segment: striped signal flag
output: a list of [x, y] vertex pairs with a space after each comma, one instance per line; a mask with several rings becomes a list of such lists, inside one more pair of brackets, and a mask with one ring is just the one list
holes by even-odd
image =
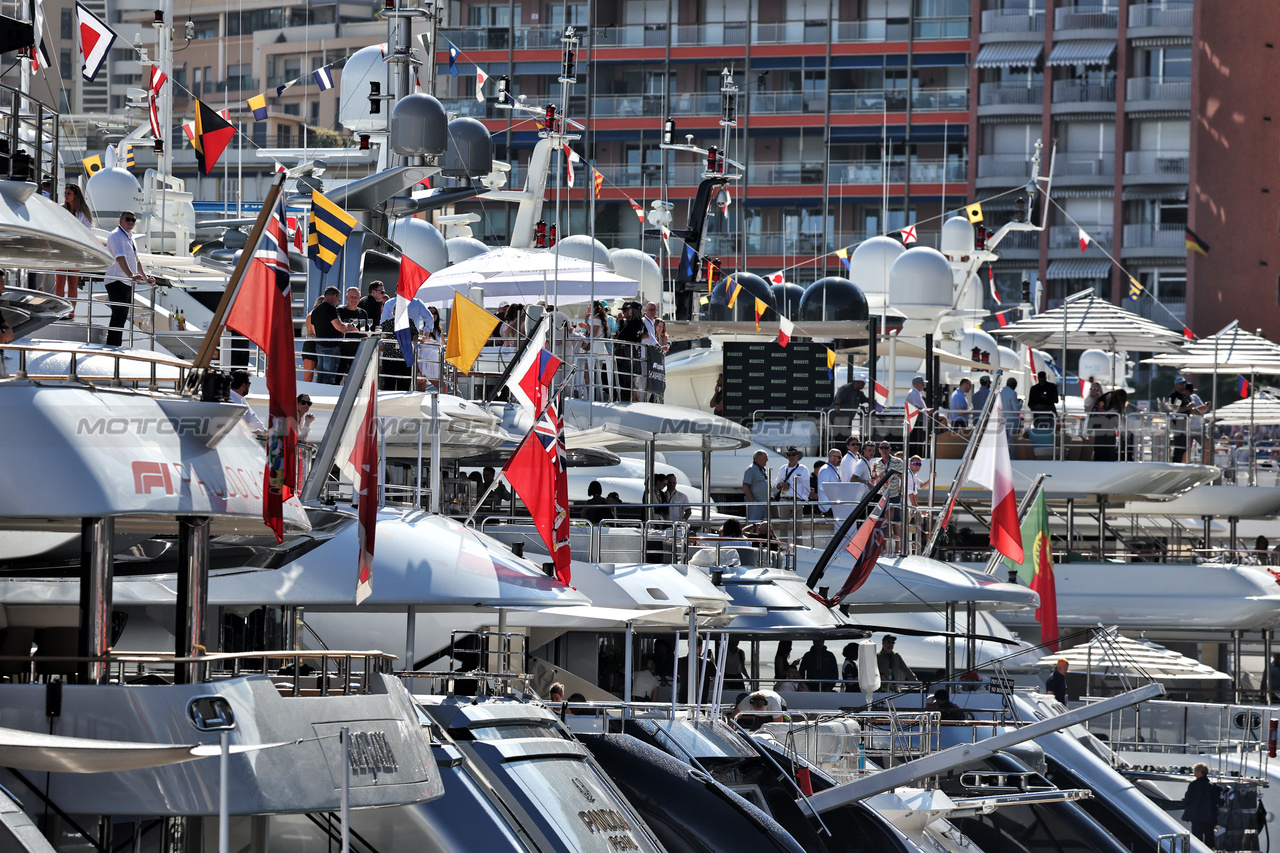
[[346, 211], [317, 191], [312, 195], [312, 207], [308, 230], [308, 254], [322, 273], [327, 273], [332, 267], [339, 253], [357, 225], [357, 221]]

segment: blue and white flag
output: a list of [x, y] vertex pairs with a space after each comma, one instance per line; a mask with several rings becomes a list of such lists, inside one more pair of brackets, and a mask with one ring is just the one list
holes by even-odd
[[460, 54], [459, 49], [450, 41], [448, 50], [449, 56], [449, 71], [452, 76], [458, 76], [458, 71], [456, 61]]
[[334, 88], [334, 84], [330, 70], [330, 66], [327, 65], [313, 71], [313, 75], [321, 92]]

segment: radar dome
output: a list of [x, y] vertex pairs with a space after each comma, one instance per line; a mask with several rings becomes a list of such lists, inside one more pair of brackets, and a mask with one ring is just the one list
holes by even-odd
[[1105, 387], [1122, 385], [1124, 377], [1123, 361], [1120, 356], [1097, 349], [1092, 349], [1081, 352], [1077, 374], [1082, 379], [1094, 379]]
[[400, 99], [392, 110], [390, 119], [389, 142], [392, 151], [403, 156], [429, 156], [443, 154], [448, 147], [449, 123], [445, 109], [437, 99], [429, 95], [418, 93]]
[[454, 237], [446, 240], [449, 264], [456, 264], [485, 253], [489, 251], [489, 247], [481, 241], [472, 237]]
[[942, 226], [940, 244], [942, 253], [953, 260], [972, 254], [975, 249], [975, 233], [972, 225], [966, 217], [954, 216], [945, 221]]
[[653, 258], [639, 249], [631, 248], [613, 249], [609, 254], [616, 274], [638, 281], [637, 300], [644, 302], [653, 302], [661, 305], [663, 293], [663, 277], [660, 267]]
[[969, 281], [959, 308], [982, 312], [984, 309], [984, 288], [981, 280], [976, 274], [969, 277]]
[[[769, 284], [760, 276], [747, 272], [737, 272], [723, 276], [709, 295], [708, 315], [711, 320], [732, 321], [743, 321], [754, 320], [754, 299], [759, 298], [770, 308], [776, 309], [773, 292]], [[727, 287], [731, 280], [743, 287], [743, 292], [738, 295], [733, 310], [728, 307]]]
[[798, 311], [799, 319], [803, 321], [838, 321], [865, 322], [869, 319], [868, 303], [861, 289], [848, 279], [833, 276], [821, 279], [806, 289], [800, 303]]
[[94, 214], [97, 225], [109, 231], [115, 228], [121, 212], [131, 210], [140, 215], [142, 214], [143, 196], [139, 182], [132, 173], [121, 167], [102, 168], [90, 177], [84, 189], [85, 198]]
[[774, 303], [780, 313], [789, 318], [797, 317], [799, 313], [799, 307], [805, 291], [803, 287], [793, 283], [784, 283], [770, 286], [774, 296]]
[[894, 263], [890, 271], [890, 303], [912, 319], [926, 319], [934, 317], [939, 311], [950, 307], [953, 291], [953, 280], [952, 271], [945, 256], [930, 247], [916, 247], [904, 251]]
[[578, 234], [566, 237], [559, 241], [551, 251], [558, 249], [561, 256], [600, 264], [610, 271], [614, 270], [613, 262], [608, 249], [602, 243], [587, 235]]
[[449, 122], [447, 128], [449, 145], [442, 163], [442, 174], [451, 177], [480, 177], [489, 174], [493, 169], [492, 142], [489, 132], [481, 122], [474, 118], [460, 117]]
[[382, 48], [378, 46], [370, 46], [357, 51], [348, 58], [343, 66], [339, 89], [339, 119], [344, 126], [353, 132], [380, 132], [387, 128], [387, 117], [385, 113], [374, 114], [370, 112], [370, 82], [379, 82], [382, 94], [389, 94], [388, 67], [384, 61]]
[[855, 280], [864, 293], [887, 293], [889, 289], [889, 278], [890, 270], [897, 258], [905, 251], [905, 247], [897, 240], [884, 236], [877, 236], [863, 242], [855, 248], [850, 258], [851, 278]]
[[1007, 346], [998, 345], [999, 361], [999, 367], [1007, 371], [1020, 371], [1023, 358], [1014, 350]]
[[402, 253], [429, 272], [434, 273], [446, 268], [449, 262], [449, 252], [444, 238], [434, 226], [423, 220], [412, 218], [405, 218], [393, 221], [390, 231], [390, 238], [401, 248]]

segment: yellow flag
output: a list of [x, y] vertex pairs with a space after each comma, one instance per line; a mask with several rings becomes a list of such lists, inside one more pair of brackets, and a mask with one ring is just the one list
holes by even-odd
[[833, 370], [835, 366], [837, 358], [837, 353], [833, 350], [828, 348], [826, 351], [828, 369]]
[[754, 315], [756, 330], [758, 333], [760, 330], [760, 320], [768, 306], [766, 303], [758, 298], [754, 298]]
[[87, 175], [92, 175], [101, 170], [103, 166], [101, 155], [94, 155], [82, 160], [82, 164]]
[[975, 203], [965, 207], [965, 211], [971, 224], [981, 223], [983, 220], [982, 208], [980, 203]]
[[737, 299], [742, 291], [742, 285], [738, 283], [732, 276], [727, 282], [726, 291], [728, 296], [727, 307], [733, 309]]
[[463, 374], [468, 374], [480, 352], [499, 323], [498, 318], [458, 292], [452, 305], [445, 359]]

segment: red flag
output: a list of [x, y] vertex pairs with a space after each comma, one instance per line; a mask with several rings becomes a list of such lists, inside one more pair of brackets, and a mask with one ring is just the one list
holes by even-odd
[[599, 198], [600, 196], [604, 180], [603, 175], [592, 167], [594, 191], [595, 198]]
[[284, 193], [280, 192], [228, 314], [227, 325], [245, 336], [267, 355], [266, 381], [269, 393], [270, 427], [266, 469], [264, 473], [264, 521], [280, 541], [283, 536], [283, 503], [289, 500], [296, 488], [297, 397], [293, 323], [291, 303], [290, 269]]
[[1190, 340], [1194, 340], [1195, 338], [1194, 334], [1189, 328], [1184, 326], [1183, 331], [1184, 338]]
[[545, 349], [546, 324], [540, 322], [520, 358], [513, 367], [504, 387], [508, 389], [512, 401], [520, 405], [532, 416], [539, 417], [550, 401], [550, 384], [563, 361]]
[[778, 342], [780, 346], [785, 347], [788, 345], [794, 329], [792, 321], [785, 317], [780, 317], [779, 322], [779, 331]]
[[823, 600], [830, 607], [835, 607], [847, 596], [856, 591], [864, 584], [875, 567], [883, 546], [886, 523], [886, 499], [882, 498], [874, 511], [862, 524], [844, 549], [854, 557], [854, 565], [841, 588], [832, 599]]
[[994, 301], [998, 305], [1002, 304], [994, 280], [994, 272], [993, 267], [989, 266], [988, 267], [989, 288]]
[[214, 110], [197, 99], [195, 103], [195, 117], [192, 143], [195, 148], [198, 170], [206, 176], [211, 174], [218, 160], [236, 134], [236, 128]]
[[567, 477], [561, 441], [561, 425], [554, 406], [548, 406], [507, 463], [503, 472], [505, 477], [527, 508], [533, 521], [556, 564], [557, 577], [564, 583], [569, 583], [569, 563]]
[[430, 275], [429, 271], [414, 262], [408, 255], [402, 253], [397, 285], [397, 300], [395, 304], [394, 329], [401, 352], [411, 371], [414, 366], [414, 350], [412, 338], [412, 330], [409, 314], [409, 306], [419, 289]]
[[350, 458], [358, 479], [356, 484], [358, 500], [359, 545], [356, 604], [362, 603], [372, 592], [371, 582], [376, 533], [376, 524], [379, 505], [379, 445], [377, 407], [377, 378], [379, 366], [379, 353], [375, 351], [365, 374], [360, 392], [352, 414], [361, 418]]
[[80, 41], [80, 50], [82, 61], [82, 75], [85, 81], [92, 83], [106, 62], [112, 46], [117, 38], [117, 34], [82, 3], [77, 2], [76, 11]]
[[1092, 239], [1082, 227], [1078, 227], [1080, 248], [1081, 252], [1085, 252], [1088, 246], [1092, 241]]
[[640, 223], [643, 224], [645, 220], [645, 213], [642, 206], [632, 199], [628, 198], [629, 202], [637, 216]]
[[1005, 424], [1000, 399], [996, 398], [994, 407], [972, 461], [967, 479], [992, 491], [992, 510], [990, 534], [991, 545], [1003, 555], [1020, 564], [1024, 558], [1023, 545], [1013, 484], [1012, 467], [1005, 430]]
[[874, 386], [874, 394], [875, 402], [882, 406], [886, 406], [888, 403], [888, 396], [889, 398], [887, 387], [877, 381]]
[[915, 406], [909, 401], [904, 401], [904, 418], [907, 429], [914, 429], [917, 420], [923, 410]]
[[1238, 375], [1238, 379], [1237, 388], [1239, 395], [1242, 399], [1248, 397], [1250, 392], [1250, 382], [1242, 375]]
[[160, 91], [167, 79], [167, 75], [162, 72], [157, 64], [152, 66], [148, 94], [149, 119], [153, 139], [163, 139], [164, 135], [160, 123], [158, 108], [158, 99]]
[[1003, 327], [1007, 326], [1009, 322], [1007, 316], [1008, 312], [998, 312], [995, 316], [999, 327]]

